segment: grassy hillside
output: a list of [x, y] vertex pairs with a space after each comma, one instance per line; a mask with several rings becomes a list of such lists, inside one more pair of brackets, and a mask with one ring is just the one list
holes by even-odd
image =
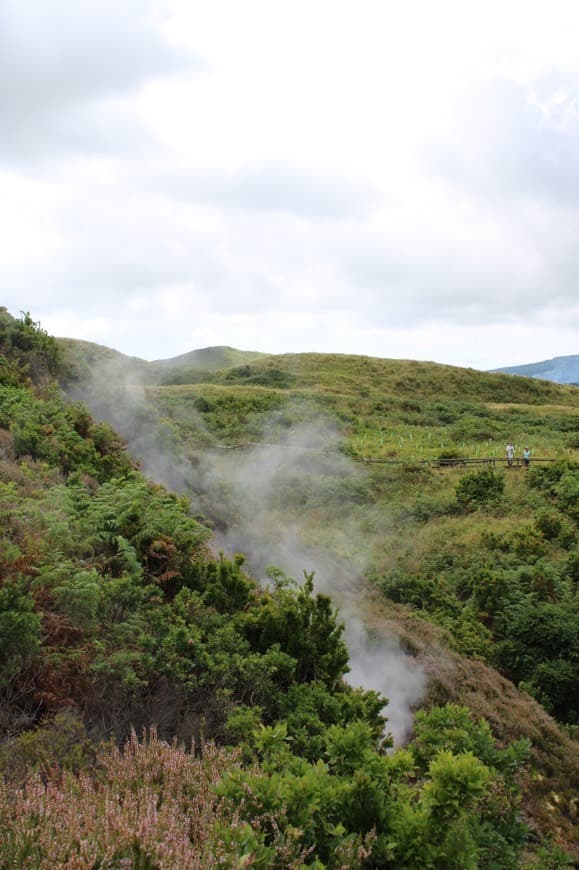
[[395, 360], [339, 354], [322, 354], [304, 353], [270, 356], [256, 362], [248, 369], [241, 369], [228, 377], [241, 382], [249, 376], [260, 373], [276, 377], [271, 373], [278, 370], [296, 379], [298, 386], [306, 387], [310, 386], [318, 390], [346, 394], [358, 387], [371, 391], [381, 390], [387, 394], [400, 393], [426, 397], [434, 390], [442, 387], [447, 398], [476, 396], [489, 401], [515, 401], [544, 402], [547, 398], [565, 395], [572, 396], [573, 390], [559, 390], [559, 385], [525, 379], [521, 380], [504, 375], [499, 375], [432, 363], [403, 360]]
[[[152, 866], [212, 866], [228, 861], [248, 866], [472, 867], [567, 866], [559, 845], [576, 850], [578, 743], [572, 738], [577, 717], [578, 638], [577, 443], [579, 400], [573, 389], [421, 363], [323, 355], [277, 356], [206, 374], [199, 383], [139, 386], [140, 373], [130, 364], [125, 374], [74, 387], [120, 427], [151, 482], [136, 471], [112, 430], [60, 396], [49, 374], [68, 371], [53, 344], [34, 324], [7, 320], [0, 335], [0, 514], [2, 529], [0, 718], [5, 779], [0, 788], [0, 859], [9, 866], [70, 860]], [[446, 454], [502, 455], [507, 437], [534, 450], [531, 469], [433, 467], [423, 460]], [[390, 695], [390, 723], [404, 723], [420, 705], [408, 746], [388, 755], [382, 733], [381, 694]], [[328, 598], [290, 580], [305, 569], [340, 608], [353, 667], [367, 691], [349, 688], [342, 630]], [[121, 757], [94, 746], [107, 733], [121, 743], [130, 730], [154, 725], [159, 737], [130, 741]], [[176, 736], [205, 759], [193, 777], [186, 752], [161, 742]], [[157, 483], [166, 480], [188, 497], [174, 496]], [[107, 802], [103, 778], [117, 797]], [[50, 807], [61, 807], [57, 828]], [[538, 452], [556, 463], [537, 464]]]
[[[576, 810], [571, 783], [579, 773], [578, 746], [548, 717], [549, 712], [572, 729], [577, 719], [577, 681], [579, 677], [577, 505], [579, 428], [579, 391], [570, 386], [426, 363], [319, 354], [274, 356], [220, 371], [195, 374], [191, 382], [147, 386], [143, 396], [128, 388], [125, 396], [148, 407], [148, 426], [163, 434], [140, 453], [149, 474], [169, 473], [172, 483], [192, 495], [194, 511], [214, 525], [216, 548], [243, 552], [258, 576], [272, 563], [299, 577], [302, 569], [315, 570], [318, 583], [333, 596], [343, 612], [370, 625], [379, 613], [390, 637], [401, 636], [403, 648], [417, 651], [429, 679], [429, 699], [457, 700], [486, 717], [502, 740], [532, 737], [536, 777], [529, 777], [524, 797], [527, 813], [542, 825], [554, 825], [564, 838], [572, 837]], [[437, 468], [429, 463], [440, 457], [499, 458], [494, 468]], [[530, 471], [504, 468], [504, 445], [512, 438], [518, 457], [527, 443], [534, 453]], [[139, 450], [140, 441], [131, 416], [115, 419]], [[167, 453], [175, 458], [160, 469], [158, 459]], [[406, 628], [409, 613], [415, 613], [411, 637]]]
[[267, 354], [251, 351], [245, 351], [226, 346], [216, 346], [196, 350], [171, 358], [153, 361], [150, 370], [168, 372], [167, 378], [171, 376], [171, 372], [175, 374], [183, 370], [202, 371], [204, 372], [234, 367], [253, 362], [267, 356]]
[[58, 338], [57, 344], [68, 364], [77, 370], [76, 374], [80, 377], [87, 377], [94, 369], [104, 365], [117, 365], [132, 373], [140, 373], [147, 369], [148, 363], [140, 358], [128, 356], [111, 348], [92, 342], [68, 338]]
[[58, 338], [57, 345], [76, 379], [85, 379], [98, 371], [121, 373], [124, 379], [129, 381], [155, 383], [162, 381], [181, 383], [195, 381], [200, 374], [240, 366], [267, 357], [266, 354], [250, 351], [244, 351], [226, 346], [212, 347], [199, 349], [174, 357], [150, 362], [136, 357], [131, 357], [105, 346], [91, 342], [68, 338]]
[[393, 459], [416, 461], [448, 453], [471, 457], [503, 456], [505, 443], [512, 438], [520, 452], [527, 441], [537, 457], [547, 452], [552, 456], [572, 455], [578, 444], [579, 391], [573, 387], [434, 364], [333, 355], [302, 354], [281, 356], [220, 372], [193, 384], [165, 385], [150, 394], [153, 402], [183, 427], [189, 419], [189, 434], [201, 436], [207, 441], [257, 437], [264, 423], [287, 429], [320, 413], [331, 416], [348, 443], [349, 452], [362, 458]]

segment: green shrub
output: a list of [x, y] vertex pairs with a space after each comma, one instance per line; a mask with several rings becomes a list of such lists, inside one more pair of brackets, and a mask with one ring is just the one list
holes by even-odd
[[454, 504], [451, 498], [445, 495], [419, 495], [409, 505], [404, 507], [403, 512], [405, 516], [420, 523], [425, 523], [432, 519], [447, 515], [453, 512]]
[[478, 417], [464, 416], [459, 419], [450, 429], [450, 437], [455, 442], [486, 442], [496, 437], [497, 433], [501, 431], [501, 425], [491, 420], [482, 420]]
[[554, 489], [555, 495], [557, 496], [560, 507], [564, 511], [575, 521], [579, 521], [579, 473], [570, 471], [561, 476]]
[[194, 408], [198, 411], [202, 413], [208, 413], [212, 411], [215, 406], [205, 398], [201, 396], [195, 399], [193, 403]]
[[535, 516], [535, 527], [542, 535], [544, 539], [549, 541], [556, 540], [561, 532], [564, 520], [561, 514], [554, 510], [545, 508], [539, 511]]
[[467, 511], [472, 511], [484, 506], [496, 505], [502, 499], [504, 491], [504, 475], [496, 473], [489, 468], [465, 475], [459, 482], [456, 488], [456, 500], [459, 507]]
[[21, 783], [33, 774], [42, 774], [46, 779], [62, 770], [78, 771], [84, 768], [91, 761], [93, 748], [88, 738], [84, 722], [78, 712], [72, 709], [68, 709], [45, 721], [37, 728], [10, 739], [0, 747], [0, 766], [6, 779], [17, 784]]
[[12, 583], [6, 583], [0, 590], [0, 688], [6, 686], [22, 669], [32, 658], [40, 646], [40, 631], [41, 623], [40, 616], [34, 612], [34, 603], [31, 597], [19, 586]]
[[562, 477], [570, 473], [576, 475], [579, 470], [579, 464], [568, 460], [560, 460], [544, 465], [532, 464], [530, 469], [525, 479], [529, 487], [554, 495], [556, 486], [560, 481]]
[[4, 307], [0, 307], [0, 352], [5, 360], [9, 358], [8, 369], [6, 364], [0, 366], [8, 376], [9, 381], [17, 380], [23, 384], [28, 376], [35, 382], [44, 381], [50, 375], [56, 375], [62, 370], [63, 362], [56, 340], [40, 327], [40, 323], [34, 322], [28, 312], [22, 312], [19, 319], [12, 318]]
[[577, 604], [537, 601], [535, 596], [528, 596], [518, 607], [505, 609], [500, 618], [499, 626], [504, 639], [497, 646], [497, 658], [499, 663], [515, 682], [524, 681], [526, 689], [536, 695], [552, 714], [568, 722], [577, 722], [579, 714], [577, 692], [579, 681], [579, 612]]

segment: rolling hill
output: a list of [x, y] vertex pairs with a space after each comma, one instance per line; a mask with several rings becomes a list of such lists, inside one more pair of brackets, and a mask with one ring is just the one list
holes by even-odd
[[[7, 320], [4, 353], [23, 345], [17, 356], [0, 358], [0, 502], [6, 539], [0, 550], [7, 591], [0, 590], [0, 619], [13, 612], [20, 633], [2, 633], [8, 650], [1, 717], [6, 762], [14, 773], [32, 763], [49, 772], [53, 755], [81, 768], [83, 728], [124, 738], [131, 726], [157, 724], [163, 737], [239, 744], [249, 762], [268, 765], [261, 798], [273, 776], [284, 794], [311, 808], [323, 801], [319, 824], [302, 820], [317, 856], [378, 826], [378, 847], [403, 857], [412, 844], [427, 843], [444, 855], [450, 844], [415, 826], [437, 815], [431, 802], [441, 782], [467, 781], [484, 795], [477, 804], [465, 796], [435, 829], [456, 838], [465, 831], [487, 863], [514, 868], [520, 860], [562, 862], [559, 846], [578, 851], [576, 784], [579, 769], [577, 692], [579, 645], [576, 587], [579, 580], [578, 500], [579, 392], [571, 386], [423, 363], [320, 353], [261, 357], [207, 354], [221, 369], [169, 368], [162, 384], [151, 365], [87, 343], [62, 343], [61, 382], [118, 429], [146, 477], [136, 471], [114, 432], [48, 388], [42, 360], [56, 366], [48, 336]], [[369, 732], [376, 729], [377, 699], [350, 693], [338, 675], [345, 664], [325, 597], [311, 596], [311, 584], [338, 605], [350, 653], [351, 681], [390, 698], [386, 714], [399, 748], [387, 763], [370, 754]], [[338, 780], [325, 780], [343, 770], [342, 793], [364, 779], [366, 797], [389, 764], [388, 789], [379, 786], [369, 817], [335, 815], [341, 824], [324, 827]], [[532, 445], [531, 470], [503, 468], [504, 444]], [[291, 803], [268, 808], [287, 835], [299, 825]], [[225, 773], [229, 796], [247, 791], [246, 773]], [[458, 460], [451, 468], [436, 466], [442, 456]], [[0, 819], [12, 812], [0, 793]], [[370, 842], [354, 839], [357, 849], [374, 848]], [[262, 788], [257, 767], [251, 788]], [[395, 823], [397, 839], [385, 839]]]
[[[213, 525], [215, 550], [244, 553], [251, 572], [262, 577], [272, 563], [294, 577], [313, 569], [319, 588], [329, 592], [349, 621], [364, 627], [351, 642], [362, 646], [353, 665], [382, 658], [387, 675], [403, 674], [411, 687], [412, 674], [390, 649], [407, 650], [428, 676], [427, 705], [441, 699], [461, 703], [488, 720], [503, 741], [526, 737], [533, 741], [535, 765], [552, 773], [526, 785], [525, 810], [538, 824], [550, 826], [552, 794], [566, 793], [558, 823], [568, 833], [573, 826], [570, 770], [579, 771], [578, 745], [561, 732], [538, 701], [572, 725], [576, 711], [575, 676], [564, 677], [565, 670], [577, 655], [577, 617], [572, 604], [577, 538], [575, 513], [579, 422], [579, 392], [572, 386], [428, 363], [331, 354], [284, 354], [208, 372], [174, 371], [160, 384], [152, 379], [137, 396], [129, 385], [124, 394], [138, 403], [139, 413], [116, 413], [128, 404], [109, 394], [110, 419], [128, 440], [146, 473], [191, 496], [194, 513]], [[530, 662], [525, 626], [543, 600], [547, 609], [540, 619], [562, 620], [556, 631], [568, 639], [555, 655], [566, 662], [554, 683], [547, 684], [560, 666], [538, 649], [533, 667], [513, 665], [518, 656]], [[396, 689], [386, 674], [379, 688], [391, 698], [391, 713], [401, 734], [417, 696]], [[534, 450], [531, 473], [503, 470], [504, 445], [512, 438], [518, 454], [527, 443]], [[472, 459], [481, 464], [437, 471], [429, 464], [441, 457]], [[143, 442], [142, 421], [145, 406], [149, 438]], [[526, 612], [520, 626], [506, 615]], [[494, 456], [497, 463], [489, 468], [483, 463]], [[489, 581], [494, 591], [479, 591]]]
[[150, 364], [153, 369], [161, 368], [165, 370], [172, 370], [189, 369], [201, 371], [209, 371], [233, 367], [249, 363], [267, 356], [267, 354], [257, 352], [240, 350], [227, 346], [215, 346], [195, 350], [169, 359], [156, 360]]
[[160, 380], [187, 380], [189, 375], [193, 380], [196, 374], [225, 369], [254, 362], [268, 356], [258, 352], [240, 350], [226, 346], [211, 347], [195, 350], [174, 357], [149, 362], [140, 358], [128, 356], [111, 348], [91, 342], [69, 338], [58, 338], [57, 342], [69, 364], [76, 373], [77, 379], [84, 379], [91, 373], [101, 369], [122, 371], [125, 378], [154, 383]]

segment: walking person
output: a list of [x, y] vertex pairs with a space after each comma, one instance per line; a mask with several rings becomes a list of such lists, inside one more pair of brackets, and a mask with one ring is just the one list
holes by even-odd
[[529, 469], [531, 454], [531, 450], [526, 446], [523, 450], [522, 454], [523, 462], [525, 469]]
[[515, 449], [511, 441], [510, 440], [506, 447], [506, 451], [507, 465], [509, 468], [513, 467]]

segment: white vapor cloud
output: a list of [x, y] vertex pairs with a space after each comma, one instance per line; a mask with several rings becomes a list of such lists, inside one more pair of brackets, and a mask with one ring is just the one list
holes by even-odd
[[[334, 420], [320, 415], [318, 409], [300, 400], [260, 421], [260, 447], [235, 450], [202, 450], [191, 458], [160, 411], [148, 401], [137, 371], [116, 359], [92, 370], [89, 381], [75, 387], [73, 397], [85, 400], [97, 418], [109, 421], [125, 439], [133, 457], [149, 477], [189, 496], [193, 512], [214, 524], [213, 549], [230, 557], [243, 552], [249, 573], [263, 583], [268, 582], [268, 568], [274, 567], [297, 582], [303, 582], [305, 572], [314, 574], [314, 592], [329, 595], [344, 631], [351, 664], [346, 679], [352, 685], [377, 690], [386, 700], [387, 731], [399, 745], [410, 736], [414, 711], [424, 696], [427, 681], [423, 666], [403, 650], [397, 636], [371, 636], [364, 623], [366, 595], [362, 581], [369, 562], [368, 547], [355, 544], [364, 540], [359, 517], [355, 518], [356, 497], [369, 485], [365, 468], [338, 451], [344, 441]], [[178, 411], [203, 432], [202, 416], [193, 408]], [[381, 510], [381, 527], [386, 528], [388, 519]], [[328, 516], [318, 529], [323, 512]], [[288, 414], [295, 422], [288, 428]], [[320, 538], [324, 528], [326, 540]]]

